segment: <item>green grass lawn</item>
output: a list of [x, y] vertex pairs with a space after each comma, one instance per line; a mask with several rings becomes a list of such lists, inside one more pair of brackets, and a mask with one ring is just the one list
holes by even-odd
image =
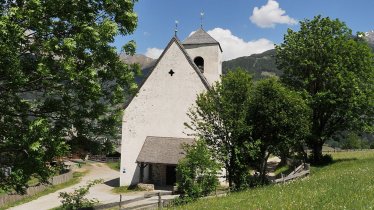
[[120, 169], [120, 162], [119, 161], [117, 162], [107, 162], [106, 165], [112, 169], [116, 171], [119, 171]]
[[0, 188], [0, 195], [3, 195], [7, 193], [6, 191]]
[[115, 187], [111, 190], [113, 193], [120, 194], [131, 193], [129, 192], [143, 191], [143, 190], [135, 186], [136, 187], [123, 186], [119, 186], [121, 187]]
[[203, 199], [185, 206], [179, 207], [182, 209], [278, 209], [374, 209], [374, 151], [363, 151], [361, 152], [348, 152], [332, 153], [335, 163], [322, 167], [312, 167], [310, 176], [299, 180], [284, 184], [272, 185], [248, 190], [243, 192], [233, 193], [228, 196], [208, 199]]
[[292, 167], [291, 169], [290, 166], [286, 165], [281, 167], [280, 167], [275, 170], [274, 173], [276, 176], [282, 173], [285, 174], [287, 174], [292, 171]]

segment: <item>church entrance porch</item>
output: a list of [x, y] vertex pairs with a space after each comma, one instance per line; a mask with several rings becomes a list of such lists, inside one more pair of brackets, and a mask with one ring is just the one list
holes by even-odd
[[176, 169], [179, 160], [185, 156], [184, 151], [182, 147], [183, 144], [193, 144], [195, 139], [189, 138], [159, 137], [147, 137], [136, 161], [140, 170], [139, 183], [148, 183], [153, 184], [157, 186], [174, 186], [177, 180]]
[[174, 186], [176, 182], [176, 166], [172, 166], [168, 165], [167, 167], [166, 165], [166, 185], [170, 185]]
[[[149, 164], [142, 170], [144, 171], [140, 173], [139, 182], [140, 183], [154, 184], [156, 186], [174, 186], [176, 182], [176, 165], [155, 164]], [[147, 169], [148, 169], [147, 173], [143, 173]]]

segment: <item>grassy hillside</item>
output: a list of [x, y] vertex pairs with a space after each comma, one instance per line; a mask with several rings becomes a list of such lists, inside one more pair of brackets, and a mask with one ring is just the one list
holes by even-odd
[[275, 62], [275, 50], [273, 49], [274, 50], [269, 50], [259, 54], [254, 54], [250, 56], [240, 57], [232, 60], [226, 61], [222, 63], [222, 68], [223, 74], [226, 74], [228, 71], [237, 69], [239, 67], [253, 74], [255, 80], [260, 79], [266, 77], [270, 75], [275, 75], [279, 76], [282, 72], [281, 71], [277, 69]]
[[373, 50], [374, 53], [374, 30], [370, 31], [365, 33], [365, 37], [364, 37], [367, 41], [369, 44], [369, 45]]
[[203, 199], [194, 203], [181, 207], [181, 209], [373, 209], [374, 205], [374, 181], [373, 177], [374, 171], [374, 151], [368, 151], [364, 152], [346, 152], [332, 154], [336, 161], [332, 164], [324, 167], [312, 167], [312, 171], [310, 176], [301, 180], [296, 181], [285, 184], [274, 185], [250, 190], [238, 193], [233, 193], [229, 196], [209, 199]]
[[[261, 79], [265, 77], [273, 75], [280, 76], [283, 72], [277, 68], [275, 62], [275, 51], [276, 50], [272, 49], [259, 54], [255, 54], [248, 56], [241, 57], [231, 60], [222, 62], [222, 68], [223, 74], [226, 74], [228, 71], [237, 69], [239, 67], [253, 74], [255, 80]], [[374, 31], [365, 33], [365, 38], [368, 42], [369, 46], [374, 50]]]

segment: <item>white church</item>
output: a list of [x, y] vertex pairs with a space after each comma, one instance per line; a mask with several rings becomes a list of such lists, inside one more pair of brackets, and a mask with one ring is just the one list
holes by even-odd
[[209, 89], [214, 82], [220, 79], [222, 72], [222, 49], [219, 43], [201, 28], [181, 42], [175, 35], [170, 41], [156, 63], [150, 74], [140, 87], [138, 92], [125, 109], [122, 126], [121, 160], [120, 175], [120, 185], [134, 185], [138, 183], [149, 183], [161, 186], [174, 185], [176, 181], [176, 166], [178, 162], [184, 155], [181, 145], [183, 143], [191, 144], [195, 140], [189, 135], [192, 131], [185, 127], [183, 123], [191, 121], [187, 115], [189, 108], [193, 106], [198, 94]]

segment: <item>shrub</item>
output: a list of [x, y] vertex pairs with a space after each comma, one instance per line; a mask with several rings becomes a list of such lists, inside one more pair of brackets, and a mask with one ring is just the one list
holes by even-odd
[[89, 191], [90, 188], [95, 185], [103, 182], [104, 181], [100, 179], [89, 182], [86, 186], [82, 186], [70, 193], [66, 192], [61, 192], [59, 196], [59, 197], [63, 199], [61, 202], [62, 204], [62, 209], [70, 210], [83, 209], [92, 209], [93, 205], [98, 202], [97, 199], [90, 199], [84, 198]]
[[186, 157], [181, 160], [178, 164], [177, 169], [178, 176], [177, 183], [178, 189], [181, 193], [181, 196], [185, 201], [194, 200], [200, 197], [206, 196], [215, 190], [218, 184], [218, 180], [217, 175], [221, 168], [219, 164], [212, 158], [212, 154], [206, 144], [204, 140], [199, 140], [193, 145], [185, 145], [184, 148], [186, 152]]
[[333, 162], [333, 159], [331, 155], [329, 154], [322, 155], [322, 156], [317, 162], [313, 160], [315, 160], [315, 159], [312, 154], [309, 156], [309, 160], [312, 165], [319, 165], [324, 166], [322, 165], [327, 165]]

